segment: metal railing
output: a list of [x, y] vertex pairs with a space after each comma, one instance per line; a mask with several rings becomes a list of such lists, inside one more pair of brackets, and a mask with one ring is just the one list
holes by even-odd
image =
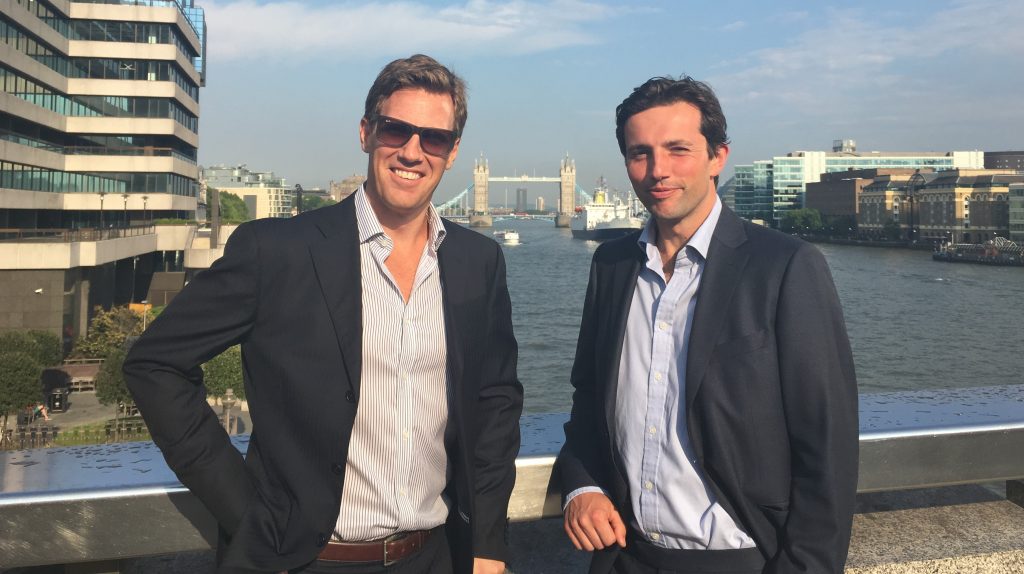
[[145, 224], [114, 228], [84, 228], [74, 229], [52, 228], [21, 229], [15, 228], [0, 228], [0, 241], [11, 242], [44, 242], [63, 243], [86, 242], [150, 235], [155, 233], [155, 226], [151, 224]]
[[[0, 533], [0, 567], [79, 563], [210, 549], [216, 542], [216, 526], [207, 509], [178, 482], [151, 441], [0, 453], [0, 477], [5, 490], [0, 493]], [[873, 394], [860, 396], [860, 446], [859, 493], [1024, 479], [1024, 385], [1001, 387]], [[509, 509], [509, 518], [516, 523], [560, 516], [560, 498], [551, 480], [552, 465], [563, 441], [562, 428], [566, 413], [524, 416], [522, 420], [522, 446], [517, 462], [517, 479]], [[232, 438], [237, 449], [246, 451], [248, 434]]]

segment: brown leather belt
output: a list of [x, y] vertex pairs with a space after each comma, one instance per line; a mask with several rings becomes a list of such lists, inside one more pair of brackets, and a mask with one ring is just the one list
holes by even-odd
[[380, 540], [368, 542], [344, 542], [332, 541], [327, 544], [318, 556], [319, 560], [343, 562], [381, 562], [386, 566], [402, 560], [422, 549], [433, 533], [437, 531], [441, 526], [428, 530], [423, 530], [397, 533]]

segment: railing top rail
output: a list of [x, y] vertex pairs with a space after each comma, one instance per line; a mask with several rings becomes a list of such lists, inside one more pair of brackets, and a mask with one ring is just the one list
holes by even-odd
[[[0, 539], [0, 567], [84, 562], [209, 549], [216, 541], [216, 528], [210, 515], [168, 469], [160, 452], [151, 441], [103, 445], [0, 452], [0, 530], [10, 534]], [[859, 493], [1024, 478], [1024, 394], [1024, 384], [1016, 386], [862, 395], [860, 403], [861, 427]], [[563, 440], [562, 425], [568, 416], [565, 412], [523, 416], [521, 453], [517, 461], [517, 480], [508, 511], [513, 522], [560, 515], [559, 495], [550, 483], [552, 465]], [[232, 438], [239, 451], [246, 451], [249, 435]]]
[[[0, 506], [24, 502], [24, 497], [51, 495], [59, 497], [82, 492], [135, 492], [139, 489], [181, 490], [180, 483], [166, 465], [161, 454], [151, 441], [0, 452]], [[860, 396], [860, 423], [862, 450], [865, 442], [1011, 431], [1024, 435], [1024, 385], [979, 388], [868, 394]], [[569, 416], [565, 412], [523, 416], [519, 465], [534, 465], [552, 461], [563, 441], [562, 426]], [[247, 449], [249, 435], [239, 435], [231, 439], [242, 453]], [[870, 476], [874, 469], [862, 467], [861, 474]]]

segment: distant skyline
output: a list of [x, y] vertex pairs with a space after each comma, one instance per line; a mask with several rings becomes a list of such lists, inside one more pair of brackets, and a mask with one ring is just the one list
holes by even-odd
[[[633, 88], [652, 76], [685, 73], [712, 84], [723, 103], [732, 144], [725, 177], [731, 176], [734, 166], [799, 150], [829, 150], [834, 139], [855, 139], [860, 151], [1024, 150], [1024, 34], [1024, 12], [1019, 3], [972, 1], [859, 2], [855, 8], [839, 2], [736, 2], [686, 6], [668, 1], [617, 3], [576, 0], [546, 2], [471, 0], [465, 2], [413, 1], [337, 2], [200, 1], [208, 21], [208, 78], [201, 95], [200, 164], [246, 164], [252, 170], [269, 171], [308, 188], [366, 172], [366, 159], [357, 141], [365, 94], [380, 68], [393, 59], [420, 52], [433, 56], [466, 78], [470, 90], [469, 119], [458, 159], [435, 193], [435, 203], [455, 196], [471, 183], [474, 159], [484, 154], [494, 175], [557, 175], [559, 162], [567, 153], [576, 161], [579, 186], [590, 191], [603, 174], [612, 188], [629, 188], [614, 136], [614, 108]], [[529, 185], [531, 200], [539, 195], [551, 204], [558, 185]], [[504, 184], [491, 184], [491, 203], [502, 203]]]

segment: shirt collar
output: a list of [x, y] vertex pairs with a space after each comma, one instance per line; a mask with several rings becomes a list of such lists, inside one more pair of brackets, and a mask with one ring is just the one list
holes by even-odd
[[[713, 233], [721, 214], [722, 206], [720, 198], [716, 195], [712, 210], [688, 241], [686, 245], [697, 251], [706, 260]], [[654, 243], [657, 235], [655, 218], [651, 216], [647, 221], [638, 239], [638, 244], [641, 250], [647, 253], [648, 246], [656, 248]]]
[[[361, 185], [355, 195], [355, 204], [359, 239], [360, 243], [365, 243], [380, 236], [387, 237], [365, 194], [364, 186]], [[447, 233], [444, 227], [443, 222], [432, 204], [428, 204], [427, 212], [428, 224], [428, 243], [431, 251], [436, 252], [445, 238]]]

